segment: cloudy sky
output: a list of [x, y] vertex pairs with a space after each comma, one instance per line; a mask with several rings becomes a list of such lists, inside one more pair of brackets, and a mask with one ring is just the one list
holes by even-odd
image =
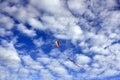
[[[120, 78], [120, 0], [0, 0], [0, 80], [119, 80]], [[60, 48], [56, 47], [54, 43], [57, 39], [60, 43]]]

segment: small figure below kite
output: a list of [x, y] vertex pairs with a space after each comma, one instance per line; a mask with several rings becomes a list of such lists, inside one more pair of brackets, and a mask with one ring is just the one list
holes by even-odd
[[58, 48], [60, 46], [60, 42], [59, 41], [55, 41], [55, 44]]

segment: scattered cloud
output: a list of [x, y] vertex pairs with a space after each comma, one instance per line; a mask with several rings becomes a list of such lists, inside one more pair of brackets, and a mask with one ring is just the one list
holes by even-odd
[[18, 26], [18, 30], [24, 34], [31, 37], [36, 36], [36, 35], [35, 31], [31, 29], [27, 29], [26, 26], [22, 25], [24, 24], [19, 24]]
[[[24, 1], [18, 0], [10, 0], [12, 1], [4, 0], [0, 0], [0, 80], [8, 80], [12, 79], [17, 80], [34, 80], [32, 79], [39, 80], [76, 80], [83, 79], [81, 80], [104, 79], [111, 78], [120, 74], [120, 67], [119, 65], [120, 61], [119, 56], [120, 58], [120, 22], [120, 9], [117, 1], [113, 0], [109, 1], [109, 0], [102, 1], [96, 0], [89, 0], [91, 1], [83, 0], [54, 0], [51, 2], [47, 0], [28, 0]], [[60, 47], [58, 48], [53, 44], [56, 40], [60, 41]], [[77, 68], [76, 64], [83, 66], [84, 68]]]

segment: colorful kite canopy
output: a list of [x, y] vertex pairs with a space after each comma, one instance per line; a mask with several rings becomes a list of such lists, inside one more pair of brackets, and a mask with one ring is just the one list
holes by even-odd
[[55, 41], [55, 44], [58, 48], [60, 46], [60, 42], [59, 41]]

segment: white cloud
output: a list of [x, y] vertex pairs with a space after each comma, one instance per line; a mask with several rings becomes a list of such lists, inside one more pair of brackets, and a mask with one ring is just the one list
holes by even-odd
[[7, 76], [8, 78], [10, 74], [9, 73], [8, 69], [4, 68], [6, 67], [0, 66], [0, 79], [2, 80], [6, 78]]
[[67, 68], [72, 69], [78, 71], [76, 70], [80, 70], [78, 69], [83, 67], [80, 65], [81, 67], [76, 66], [75, 64], [68, 60], [63, 60], [63, 63]]
[[82, 38], [82, 31], [80, 27], [76, 25], [69, 25], [71, 26], [67, 27], [61, 31], [65, 31], [63, 33], [61, 32], [57, 34], [55, 34], [55, 37], [62, 39], [72, 39], [70, 40], [75, 41]]
[[[59, 18], [61, 19], [59, 16], [57, 19], [54, 17], [53, 16], [45, 15], [41, 17], [42, 19], [45, 23], [44, 24], [45, 26], [44, 27], [46, 27], [47, 29], [49, 29], [54, 32], [56, 31], [56, 32], [60, 30], [64, 30], [66, 26], [63, 26], [62, 24], [59, 23], [60, 21], [58, 21], [59, 20]], [[58, 19], [58, 20], [57, 20]]]
[[34, 44], [38, 47], [40, 47], [46, 43], [41, 39], [43, 38], [38, 38], [40, 39], [33, 40]]
[[62, 54], [59, 49], [55, 48], [57, 49], [52, 49], [50, 53], [49, 54], [54, 57], [57, 57]]
[[4, 37], [5, 36], [11, 36], [12, 35], [12, 31], [11, 30], [14, 26], [14, 22], [12, 18], [9, 17], [2, 14], [0, 14], [0, 19], [1, 17], [0, 22], [0, 33], [1, 35], [0, 36]]
[[[62, 59], [64, 58], [60, 57], [62, 58], [57, 58], [57, 59], [53, 57], [57, 57], [59, 57], [55, 55], [57, 54], [54, 55], [54, 51], [57, 51], [55, 50], [53, 50], [53, 52], [52, 50], [50, 54], [52, 57], [42, 56], [38, 58], [37, 57], [37, 61], [38, 61], [45, 66], [43, 67], [47, 69], [51, 72], [47, 73], [45, 73], [49, 75], [49, 73], [54, 74], [60, 78], [62, 80], [67, 79], [71, 80], [72, 79], [72, 75], [71, 75], [68, 73], [66, 68], [60, 63], [62, 63]], [[58, 53], [59, 55], [59, 52], [55, 52]], [[45, 76], [44, 74], [43, 77]], [[55, 75], [54, 77], [56, 78]], [[52, 53], [53, 53], [53, 54], [52, 55]], [[50, 78], [51, 78], [51, 77], [50, 76]], [[58, 78], [57, 77], [57, 79], [58, 79]], [[53, 78], [53, 80], [54, 80], [54, 79]]]
[[27, 35], [28, 36], [32, 37], [36, 36], [36, 35], [35, 31], [31, 29], [27, 29], [26, 26], [22, 25], [24, 24], [19, 24], [18, 27], [17, 27], [19, 31]]
[[68, 2], [68, 6], [70, 10], [72, 10], [73, 13], [77, 14], [81, 14], [82, 15], [86, 10], [86, 6], [84, 1], [82, 0], [76, 0], [72, 1], [74, 0], [69, 0]]
[[61, 1], [59, 0], [54, 0], [51, 2], [50, 2], [46, 0], [38, 0], [40, 1], [36, 0], [31, 0], [30, 2], [32, 3], [30, 4], [36, 7], [41, 10], [43, 10], [49, 13], [51, 13], [58, 16], [59, 15], [64, 15], [62, 16], [66, 15], [65, 16], [70, 14], [69, 11], [66, 10], [62, 5], [63, 5]]
[[12, 32], [7, 30], [3, 28], [0, 28], [0, 32], [1, 36], [0, 34], [1, 37], [8, 36], [12, 35], [13, 33]]
[[52, 75], [51, 75], [50, 71], [46, 69], [42, 69], [41, 71], [40, 69], [40, 77], [41, 75], [40, 79], [45, 80], [54, 80], [56, 78]]
[[14, 26], [14, 22], [11, 18], [1, 14], [0, 15], [1, 20], [0, 18], [0, 25], [1, 23], [0, 27], [4, 28], [8, 30], [13, 28]]
[[41, 29], [39, 30], [44, 30], [45, 28], [39, 20], [32, 18], [28, 20], [28, 23], [35, 29], [39, 29], [37, 30]]
[[116, 55], [120, 53], [120, 44], [118, 43], [114, 44], [110, 46], [109, 47], [110, 52], [111, 50], [111, 53], [116, 54]]
[[117, 70], [109, 69], [107, 70], [102, 74], [105, 76], [111, 76], [119, 74], [119, 72]]
[[[22, 56], [22, 60], [24, 61], [25, 65], [28, 69], [37, 70], [39, 70], [43, 68], [43, 66], [38, 62], [34, 60], [28, 55], [29, 56]], [[33, 67], [33, 65], [34, 65], [34, 66]]]
[[95, 47], [91, 47], [90, 50], [90, 51], [101, 54], [110, 54], [110, 53], [108, 49], [100, 48], [102, 47], [93, 46]]
[[42, 63], [45, 64], [49, 64], [51, 60], [50, 58], [46, 57], [40, 57], [42, 58], [38, 58], [37, 60]]
[[[4, 65], [8, 67], [12, 68], [16, 67], [14, 68], [19, 67], [20, 63], [20, 59], [16, 50], [13, 45], [14, 44], [9, 43], [8, 42], [9, 46], [5, 47], [0, 46], [0, 64]], [[4, 63], [3, 64], [3, 62], [4, 62]]]
[[26, 78], [27, 78], [28, 74], [29, 74], [29, 70], [23, 67], [24, 68], [20, 68], [19, 71], [19, 77]]
[[76, 60], [78, 61], [75, 61], [79, 64], [86, 64], [90, 63], [91, 59], [87, 56], [79, 54], [76, 54]]
[[[94, 57], [94, 61], [95, 61], [92, 66], [94, 67], [92, 71], [91, 69], [91, 72], [97, 72], [95, 73], [101, 77], [105, 77], [112, 76], [119, 74], [119, 73], [118, 69], [117, 71], [118, 67], [119, 64], [116, 64], [116, 62], [119, 63], [119, 60], [116, 60], [116, 56], [115, 55], [111, 53], [112, 54], [107, 56], [101, 55], [97, 55]], [[117, 56], [118, 56], [118, 55], [117, 54]], [[102, 74], [102, 72], [103, 72], [103, 73]]]
[[72, 75], [70, 75], [67, 71], [64, 66], [63, 66], [55, 59], [51, 59], [50, 65], [49, 63], [47, 67], [49, 68], [47, 69], [49, 69], [54, 73], [59, 76], [61, 77], [59, 78], [68, 79], [72, 79]]

